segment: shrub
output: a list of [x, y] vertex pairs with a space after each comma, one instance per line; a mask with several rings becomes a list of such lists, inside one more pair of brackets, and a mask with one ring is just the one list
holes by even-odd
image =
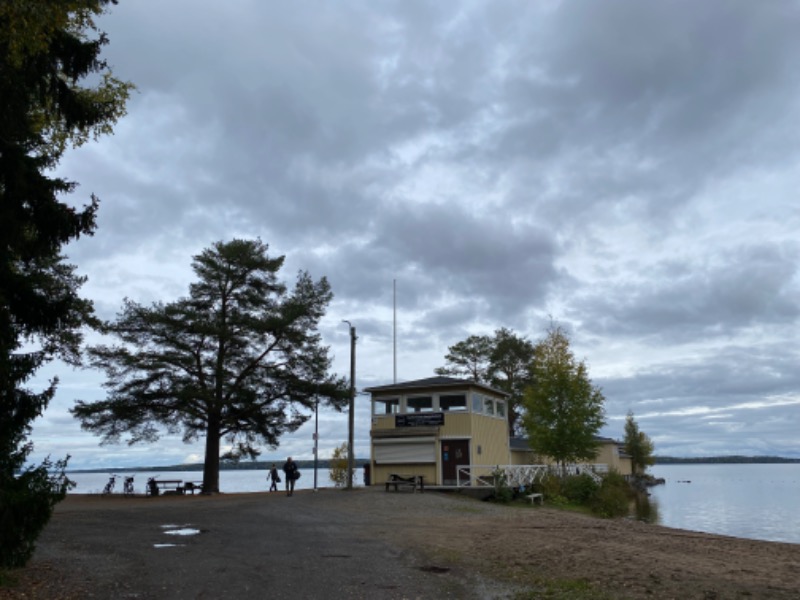
[[625, 479], [614, 470], [605, 475], [598, 489], [589, 502], [591, 510], [599, 516], [607, 518], [621, 517], [627, 515], [629, 511], [629, 502], [631, 497], [632, 491], [629, 485]]
[[[75, 485], [63, 474], [67, 460], [57, 461], [54, 466], [47, 458], [40, 466], [27, 469], [15, 477], [5, 478], [0, 488], [0, 561], [0, 567], [23, 567], [35, 551], [35, 541], [48, 522], [57, 503], [64, 499], [68, 490]], [[49, 470], [55, 466], [55, 471], [52, 475]]]
[[330, 478], [334, 483], [335, 487], [344, 487], [348, 480], [348, 445], [346, 441], [340, 446], [335, 448], [329, 463], [329, 472]]
[[493, 500], [498, 502], [507, 503], [513, 499], [513, 490], [508, 485], [506, 474], [502, 469], [497, 469], [492, 472], [494, 483], [494, 487]]
[[588, 503], [598, 490], [599, 486], [589, 474], [584, 474], [569, 476], [562, 481], [562, 493], [570, 502], [574, 502], [580, 504], [584, 504]]
[[535, 486], [535, 491], [540, 492], [544, 495], [548, 504], [556, 506], [566, 505], [568, 501], [564, 495], [563, 488], [563, 481], [556, 473], [547, 473]]

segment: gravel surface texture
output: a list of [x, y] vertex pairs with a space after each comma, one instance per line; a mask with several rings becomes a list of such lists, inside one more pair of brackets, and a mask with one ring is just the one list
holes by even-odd
[[397, 492], [361, 488], [354, 490], [297, 491], [291, 498], [279, 493], [146, 497], [72, 495], [58, 506], [29, 566], [11, 574], [18, 584], [0, 588], [0, 598], [13, 600], [129, 599], [366, 598], [703, 598], [799, 599], [800, 595], [800, 545], [753, 541], [671, 529], [625, 520], [603, 520], [545, 507], [495, 505], [452, 494]]

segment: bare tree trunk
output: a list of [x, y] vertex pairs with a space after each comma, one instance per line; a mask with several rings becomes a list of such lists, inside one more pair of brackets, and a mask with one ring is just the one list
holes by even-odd
[[218, 415], [210, 415], [206, 438], [203, 477], [203, 494], [219, 493], [220, 450], [220, 420]]

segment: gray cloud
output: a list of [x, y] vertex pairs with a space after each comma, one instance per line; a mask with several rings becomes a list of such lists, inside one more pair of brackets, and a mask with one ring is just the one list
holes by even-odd
[[[428, 376], [442, 362], [448, 346], [469, 335], [509, 327], [535, 341], [553, 317], [571, 330], [577, 356], [584, 357], [608, 396], [609, 435], [621, 436], [623, 415], [631, 407], [664, 453], [778, 453], [800, 456], [791, 423], [797, 420], [794, 333], [798, 320], [797, 235], [800, 217], [793, 194], [800, 184], [798, 29], [800, 10], [795, 3], [709, 2], [645, 3], [625, 0], [597, 3], [503, 1], [489, 4], [431, 2], [284, 6], [247, 0], [225, 5], [201, 0], [123, 2], [100, 22], [111, 38], [106, 54], [117, 75], [139, 86], [113, 136], [68, 154], [58, 171], [82, 184], [71, 200], [79, 205], [94, 191], [102, 200], [98, 232], [66, 249], [89, 281], [84, 290], [105, 318], [114, 314], [125, 296], [144, 302], [177, 298], [188, 290], [191, 257], [217, 240], [258, 236], [287, 259], [283, 276], [290, 283], [299, 269], [329, 278], [336, 298], [321, 328], [338, 373], [348, 373], [347, 318], [359, 331], [359, 387], [389, 382], [392, 372], [392, 282], [396, 279], [400, 376], [407, 379]], [[96, 379], [64, 372], [52, 419], [64, 413], [85, 380], [101, 395]], [[305, 430], [281, 443], [299, 457], [310, 451]], [[366, 447], [369, 415], [362, 409], [357, 437]], [[49, 415], [37, 427], [44, 446], [50, 438]], [[342, 421], [336, 415], [326, 427], [338, 439]], [[88, 439], [76, 430], [76, 445]]]

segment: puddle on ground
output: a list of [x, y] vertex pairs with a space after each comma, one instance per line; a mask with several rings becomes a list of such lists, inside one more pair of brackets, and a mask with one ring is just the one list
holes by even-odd
[[153, 545], [154, 548], [167, 548], [178, 547], [182, 547], [185, 545], [181, 544], [158, 544], [158, 543]]
[[176, 535], [185, 536], [196, 535], [202, 532], [198, 529], [190, 528], [187, 527], [185, 528], [170, 530], [163, 532], [168, 535]]

